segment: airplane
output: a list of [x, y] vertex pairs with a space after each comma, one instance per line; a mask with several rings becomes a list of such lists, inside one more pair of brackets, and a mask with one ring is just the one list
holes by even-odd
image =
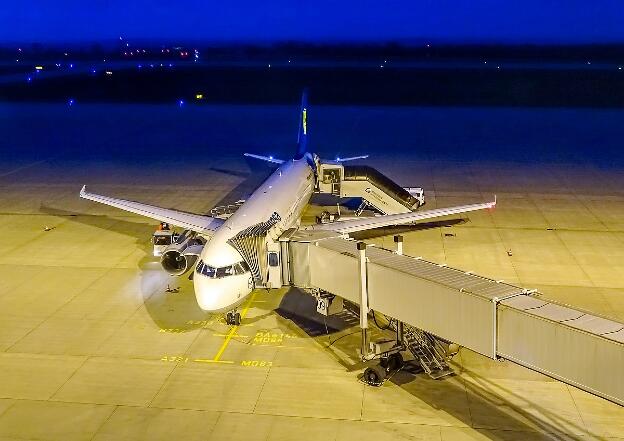
[[[162, 253], [161, 262], [163, 268], [173, 275], [183, 275], [194, 266], [193, 280], [195, 296], [200, 309], [210, 313], [226, 313], [226, 324], [239, 326], [241, 319], [237, 309], [257, 286], [261, 286], [262, 275], [258, 259], [258, 248], [266, 249], [268, 242], [275, 241], [284, 232], [290, 229], [329, 231], [346, 238], [349, 234], [382, 227], [413, 224], [420, 221], [495, 207], [497, 201], [421, 211], [411, 211], [345, 220], [337, 220], [331, 223], [301, 226], [301, 218], [313, 194], [318, 191], [320, 182], [320, 167], [326, 162], [308, 150], [308, 92], [304, 90], [301, 103], [296, 155], [288, 161], [254, 154], [244, 155], [265, 161], [277, 168], [258, 188], [227, 217], [194, 214], [91, 193], [83, 185], [79, 197], [148, 217], [186, 230]], [[334, 164], [367, 157], [359, 156], [335, 160]]]

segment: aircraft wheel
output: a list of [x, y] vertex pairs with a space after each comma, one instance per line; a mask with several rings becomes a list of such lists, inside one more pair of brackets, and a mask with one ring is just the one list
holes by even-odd
[[380, 386], [383, 382], [386, 376], [386, 372], [384, 368], [379, 365], [368, 367], [364, 372], [364, 381], [368, 384], [374, 386]]
[[225, 318], [226, 324], [230, 325], [234, 324], [234, 318], [232, 313], [230, 312], [228, 312]]
[[235, 326], [239, 326], [241, 323], [241, 317], [239, 313], [235, 313], [234, 315], [233, 313], [233, 323]]
[[401, 354], [402, 353], [397, 352], [397, 353], [392, 354], [388, 357], [387, 366], [388, 371], [397, 371], [403, 366], [404, 362], [403, 358]]

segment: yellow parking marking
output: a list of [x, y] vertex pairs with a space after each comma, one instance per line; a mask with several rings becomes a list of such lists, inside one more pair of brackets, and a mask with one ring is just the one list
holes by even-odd
[[230, 364], [234, 364], [234, 361], [217, 360], [213, 359], [195, 359], [192, 361], [196, 362], [207, 363], [215, 363]]
[[[243, 338], [247, 338], [249, 337], [245, 335], [235, 334], [231, 337]], [[214, 336], [221, 337], [226, 337], [230, 334], [222, 334], [216, 333], [212, 335]]]
[[[229, 333], [227, 335], [221, 347], [215, 356], [213, 360], [218, 362], [226, 348], [238, 329], [239, 326], [233, 326]], [[241, 313], [241, 320], [245, 317], [251, 305], [255, 298], [256, 294], [257, 293], [253, 293], [250, 299]]]
[[258, 360], [242, 360], [240, 364], [245, 367], [272, 367], [274, 362], [270, 361]]

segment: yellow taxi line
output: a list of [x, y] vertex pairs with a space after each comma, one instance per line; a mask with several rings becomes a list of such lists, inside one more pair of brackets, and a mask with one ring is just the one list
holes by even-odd
[[[219, 360], [226, 348], [238, 329], [239, 326], [233, 326], [229, 333], [227, 335], [222, 345], [217, 353], [213, 359], [213, 361], [219, 361]], [[241, 313], [241, 320], [245, 317], [251, 305], [255, 298], [256, 294], [255, 291]]]

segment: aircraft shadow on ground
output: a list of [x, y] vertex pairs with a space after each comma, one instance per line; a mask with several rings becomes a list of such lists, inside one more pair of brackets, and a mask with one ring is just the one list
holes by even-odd
[[251, 171], [247, 172], [227, 168], [217, 167], [209, 167], [209, 170], [216, 172], [243, 179], [242, 181], [221, 198], [216, 205], [223, 205], [232, 204], [241, 199], [245, 199], [265, 181], [276, 168], [263, 161], [248, 157], [244, 157], [245, 161]]
[[[406, 362], [405, 366], [390, 377], [389, 381], [433, 408], [444, 412], [491, 440], [500, 441], [535, 439], [557, 439], [584, 440], [584, 436], [571, 434], [570, 430], [587, 434], [586, 428], [576, 426], [555, 413], [519, 396], [490, 380], [460, 366], [454, 365], [455, 371], [469, 376], [473, 381], [466, 381], [461, 375], [439, 380], [430, 379], [416, 363]], [[313, 338], [349, 372], [363, 371], [367, 365], [358, 358], [360, 339], [359, 321], [352, 313], [325, 317], [316, 311], [316, 302], [313, 297], [296, 289], [290, 289], [284, 296], [276, 312], [281, 317], [288, 320], [305, 332], [309, 337]], [[479, 423], [473, 421], [473, 415], [485, 415], [491, 421], [505, 421], [506, 429], [493, 429], [501, 423], [493, 423], [492, 428], [479, 427]], [[377, 329], [371, 327], [371, 339], [376, 340], [375, 334], [388, 338], [388, 333], [382, 333]], [[318, 338], [324, 335], [333, 336], [333, 340], [328, 344]], [[543, 420], [527, 410], [529, 408], [544, 416]], [[467, 399], [470, 404], [470, 410], [456, 403], [465, 403]], [[504, 398], [500, 395], [512, 395], [514, 403]], [[538, 436], [536, 430], [549, 434]], [[520, 405], [516, 404], [525, 401]]]

